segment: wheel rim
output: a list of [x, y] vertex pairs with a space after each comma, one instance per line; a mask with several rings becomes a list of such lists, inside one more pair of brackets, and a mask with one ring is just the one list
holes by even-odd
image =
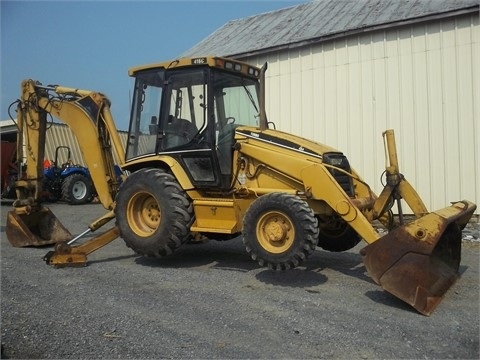
[[72, 189], [72, 194], [75, 199], [79, 200], [83, 199], [86, 195], [87, 191], [87, 187], [85, 183], [81, 181], [78, 181], [74, 183]]
[[157, 201], [150, 193], [142, 192], [133, 196], [128, 203], [127, 208], [127, 217], [131, 230], [135, 232], [138, 236], [147, 237], [157, 230], [161, 219], [161, 211]]
[[259, 244], [267, 251], [271, 253], [282, 253], [288, 250], [294, 242], [295, 236], [295, 232], [294, 227], [289, 217], [280, 212], [272, 211], [274, 212], [269, 212], [261, 216], [257, 223], [256, 234]]

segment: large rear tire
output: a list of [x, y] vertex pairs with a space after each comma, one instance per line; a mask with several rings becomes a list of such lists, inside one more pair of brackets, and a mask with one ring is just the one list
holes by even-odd
[[75, 173], [65, 178], [61, 186], [62, 190], [62, 196], [63, 200], [72, 205], [78, 205], [87, 203], [92, 201], [93, 195], [93, 185], [91, 180], [87, 177], [82, 174]]
[[116, 199], [116, 207], [115, 211], [118, 225], [122, 237], [128, 247], [132, 248], [135, 252], [148, 257], [162, 257], [172, 253], [191, 238], [190, 227], [194, 220], [193, 207], [186, 194], [173, 176], [161, 169], [150, 169], [140, 170], [128, 176], [121, 186]]
[[284, 270], [297, 267], [304, 260], [315, 250], [318, 237], [318, 226], [316, 218], [306, 202], [293, 195], [281, 193], [271, 193], [260, 197], [253, 202], [247, 211], [244, 220], [243, 241], [250, 256], [262, 266], [266, 266], [275, 270]]

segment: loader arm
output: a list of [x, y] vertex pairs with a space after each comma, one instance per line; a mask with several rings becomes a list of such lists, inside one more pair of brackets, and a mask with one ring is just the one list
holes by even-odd
[[26, 171], [16, 183], [17, 200], [13, 203], [13, 210], [9, 214], [7, 226], [7, 236], [13, 246], [43, 245], [71, 239], [71, 235], [47, 208], [41, 206], [43, 166], [47, 125], [47, 115], [51, 115], [68, 125], [78, 140], [83, 157], [88, 167], [100, 201], [106, 210], [113, 210], [115, 205], [114, 201], [119, 185], [115, 171], [114, 153], [121, 167], [124, 163], [124, 151], [110, 111], [110, 100], [102, 93], [59, 86], [44, 86], [30, 78], [21, 83], [21, 98], [17, 107], [18, 136], [17, 143], [17, 162], [23, 162], [23, 144], [25, 144]]
[[394, 130], [390, 129], [384, 132], [383, 135], [385, 150], [386, 166], [385, 164], [386, 184], [381, 193], [375, 202], [373, 211], [377, 219], [381, 213], [383, 214], [388, 204], [393, 200], [397, 202], [398, 206], [398, 211], [401, 225], [403, 225], [403, 213], [400, 201], [403, 198], [417, 219], [429, 213], [421, 198], [413, 187], [400, 172], [399, 169]]

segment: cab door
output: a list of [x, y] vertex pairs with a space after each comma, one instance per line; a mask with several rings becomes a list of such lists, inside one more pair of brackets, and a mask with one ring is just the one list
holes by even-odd
[[209, 76], [209, 68], [196, 68], [194, 69], [177, 70], [168, 73], [166, 78], [167, 84], [163, 115], [160, 127], [162, 138], [159, 152], [168, 153], [180, 162], [189, 176], [191, 181], [197, 188], [213, 189], [224, 188], [219, 164], [215, 151], [215, 116], [213, 108], [214, 98], [208, 92]]

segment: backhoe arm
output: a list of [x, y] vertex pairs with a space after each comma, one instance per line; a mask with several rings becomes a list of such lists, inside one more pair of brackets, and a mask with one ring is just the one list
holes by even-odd
[[32, 80], [24, 80], [22, 84], [22, 98], [17, 110], [17, 116], [20, 129], [19, 136], [26, 136], [18, 141], [19, 147], [25, 141], [27, 166], [25, 183], [17, 184], [26, 190], [21, 192], [20, 198], [32, 197], [38, 203], [41, 186], [38, 179], [42, 179], [45, 142], [45, 136], [47, 125], [47, 114], [50, 114], [68, 125], [77, 138], [84, 158], [91, 175], [101, 203], [107, 209], [111, 210], [114, 205], [114, 198], [119, 186], [116, 179], [113, 151], [122, 166], [124, 162], [124, 151], [110, 112], [110, 102], [106, 96], [100, 93], [86, 90], [81, 90], [59, 86], [50, 86], [46, 87]]
[[[91, 177], [102, 205], [113, 214], [115, 195], [120, 185], [115, 172], [114, 153], [121, 167], [124, 163], [124, 151], [110, 111], [110, 100], [101, 93], [58, 86], [44, 86], [33, 80], [24, 80], [21, 85], [21, 97], [17, 109], [18, 135], [17, 142], [19, 163], [23, 160], [23, 146], [25, 146], [26, 170], [24, 175], [20, 174], [19, 179], [15, 184], [17, 199], [7, 217], [7, 237], [13, 246], [43, 245], [69, 240], [73, 237], [62, 225], [49, 209], [41, 206], [43, 167], [48, 113], [68, 125], [78, 140], [83, 157], [89, 169]], [[112, 219], [112, 214], [107, 218]], [[97, 230], [90, 227], [92, 231]]]

